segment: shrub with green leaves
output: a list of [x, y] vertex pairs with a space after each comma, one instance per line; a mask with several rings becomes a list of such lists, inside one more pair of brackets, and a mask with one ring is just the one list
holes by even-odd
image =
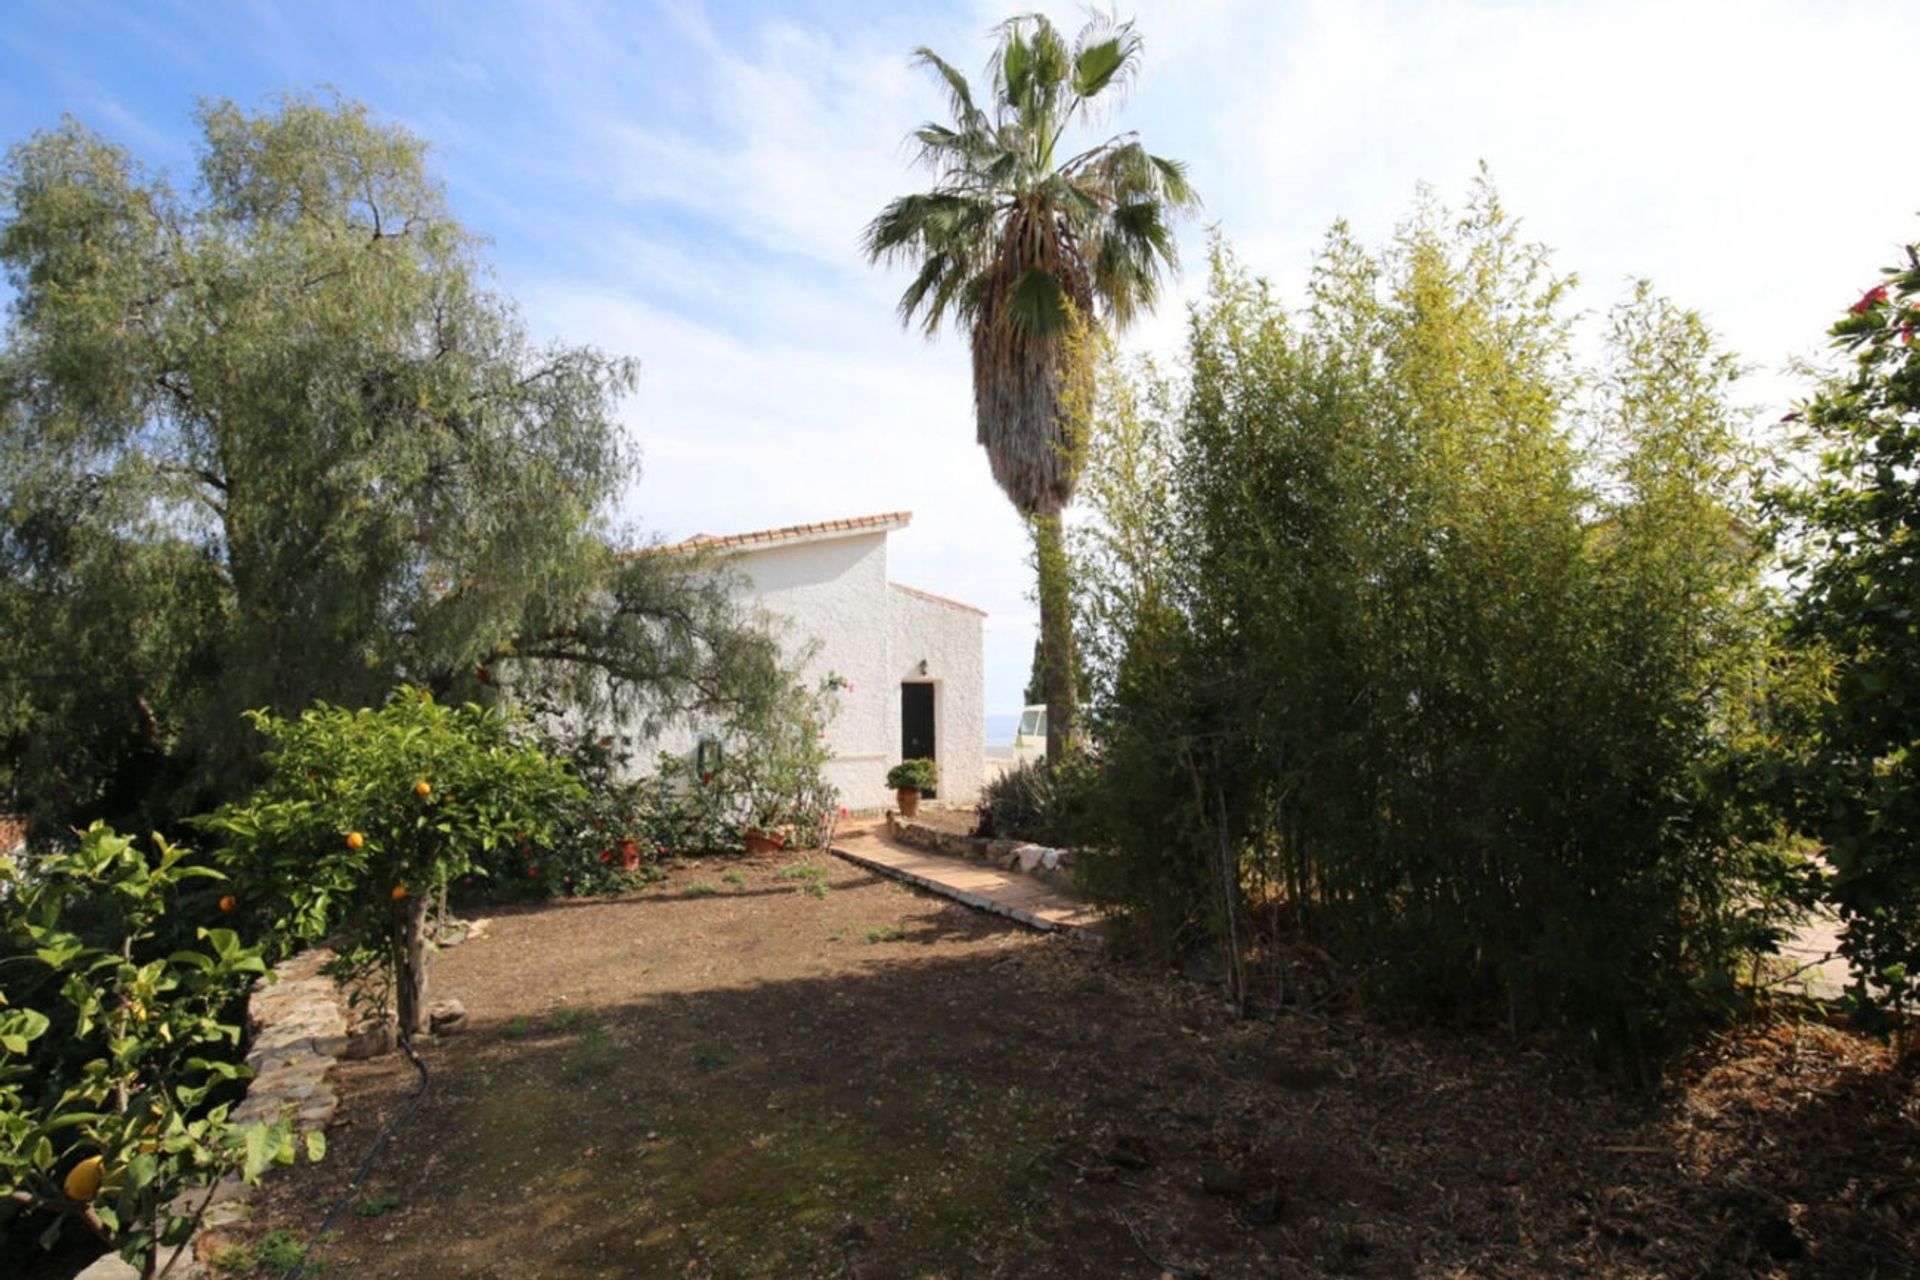
[[465, 897], [511, 902], [618, 892], [644, 884], [644, 869], [665, 855], [668, 829], [661, 787], [655, 778], [628, 775], [627, 738], [595, 733], [560, 734], [549, 730], [537, 739], [542, 750], [565, 765], [580, 785], [575, 795], [556, 810], [551, 821], [542, 831], [524, 830], [515, 841], [486, 848], [475, 855], [473, 868], [457, 877], [458, 892]]
[[1072, 847], [1097, 840], [1101, 788], [1098, 763], [1084, 752], [1070, 751], [1056, 767], [1043, 762], [1024, 762], [1004, 771], [984, 785], [979, 807], [981, 835]]
[[353, 710], [318, 704], [293, 721], [253, 712], [252, 722], [269, 740], [269, 779], [244, 803], [227, 806], [200, 821], [227, 841], [222, 855], [233, 874], [243, 909], [279, 938], [303, 942], [338, 931], [344, 939], [338, 971], [379, 1006], [392, 999], [405, 1035], [427, 1031], [426, 928], [428, 911], [452, 879], [483, 870], [487, 852], [550, 838], [558, 820], [582, 799], [582, 787], [570, 770], [534, 745], [525, 720], [477, 705], [443, 706], [422, 690], [402, 689], [382, 707]]
[[1920, 526], [1920, 248], [1908, 246], [1908, 260], [1866, 291], [1832, 330], [1836, 343], [1852, 354], [1851, 366], [1828, 381], [1804, 408], [1808, 451], [1820, 459], [1811, 481], [1774, 495], [1784, 521], [1800, 590], [1793, 616], [1792, 635], [1830, 676], [1791, 774], [1810, 830], [1821, 840], [1831, 872], [1823, 887], [1842, 920], [1841, 949], [1854, 966], [1853, 1000], [1868, 1020], [1920, 1002], [1920, 626], [1920, 559], [1914, 555], [1915, 532]]
[[1369, 251], [1336, 227], [1297, 311], [1219, 252], [1211, 295], [1194, 316], [1185, 379], [1104, 377], [1083, 489], [1095, 509], [1077, 545], [1083, 628], [1113, 854], [1084, 866], [1162, 952], [1217, 948], [1236, 995], [1279, 995], [1273, 931], [1310, 939], [1362, 965], [1373, 998], [1387, 1008], [1553, 1031], [1632, 1071], [1726, 1005], [1745, 958], [1778, 938], [1775, 888], [1782, 869], [1720, 778], [1746, 735], [1765, 668], [1768, 618], [1743, 448], [1727, 391], [1738, 370], [1700, 320], [1642, 285], [1605, 317], [1601, 361], [1584, 366], [1565, 304], [1570, 281], [1518, 233], [1484, 181], [1459, 214], [1426, 199], [1383, 251]]
[[[195, 912], [217, 920], [228, 899], [197, 887], [225, 879], [220, 871], [193, 861], [189, 851], [156, 838], [152, 854], [96, 823], [72, 850], [40, 854], [24, 865], [0, 859], [0, 965], [7, 995], [0, 997], [0, 1198], [33, 1215], [0, 1231], [0, 1245], [30, 1221], [46, 1246], [75, 1223], [94, 1233], [149, 1277], [158, 1270], [165, 1245], [182, 1242], [208, 1202], [201, 1188], [236, 1170], [253, 1183], [269, 1164], [293, 1160], [296, 1136], [290, 1120], [241, 1127], [227, 1118], [249, 1071], [234, 1062], [241, 1034], [229, 1011], [265, 966], [261, 953], [228, 927], [199, 927], [194, 946], [171, 947], [167, 916]], [[325, 1139], [317, 1132], [306, 1135], [308, 1155], [320, 1159]]]

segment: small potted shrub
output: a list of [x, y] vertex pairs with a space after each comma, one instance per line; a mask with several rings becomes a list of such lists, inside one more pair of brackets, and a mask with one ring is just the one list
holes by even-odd
[[916, 816], [922, 792], [938, 786], [938, 769], [935, 761], [927, 758], [905, 760], [890, 769], [886, 778], [887, 786], [894, 789], [900, 814], [908, 819]]

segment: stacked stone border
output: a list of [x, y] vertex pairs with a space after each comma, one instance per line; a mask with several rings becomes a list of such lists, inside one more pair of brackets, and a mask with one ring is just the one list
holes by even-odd
[[902, 818], [890, 810], [886, 816], [886, 829], [890, 838], [924, 851], [962, 857], [1031, 876], [1069, 892], [1074, 890], [1072, 872], [1074, 855], [1072, 850], [1053, 848], [1019, 840], [960, 835]]

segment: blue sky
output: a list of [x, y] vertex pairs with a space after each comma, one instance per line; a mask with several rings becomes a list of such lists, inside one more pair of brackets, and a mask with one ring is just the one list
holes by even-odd
[[[211, 96], [259, 106], [273, 93], [329, 85], [429, 139], [456, 213], [492, 241], [491, 262], [538, 332], [637, 356], [643, 384], [623, 410], [645, 466], [620, 515], [670, 538], [907, 507], [917, 518], [893, 543], [893, 576], [988, 608], [988, 709], [1016, 708], [1032, 648], [1024, 537], [974, 445], [964, 342], [902, 333], [891, 308], [905, 280], [867, 267], [856, 250], [860, 227], [891, 195], [921, 186], [900, 140], [941, 101], [907, 55], [926, 43], [969, 71], [983, 63], [993, 22], [1031, 6], [978, 3], [218, 3], [13, 0], [0, 30], [0, 138], [12, 142], [70, 112], [185, 183], [193, 167], [195, 101]], [[1583, 282], [1579, 304], [1602, 310], [1641, 275], [1706, 317], [1756, 371], [1749, 394], [1759, 418], [1780, 415], [1798, 387], [1788, 361], [1821, 353], [1821, 330], [1920, 229], [1920, 172], [1910, 160], [1911, 96], [1888, 70], [1891, 51], [1920, 48], [1920, 6], [1841, 3], [1547, 2], [1143, 3], [1129, 8], [1147, 39], [1144, 72], [1118, 119], [1158, 151], [1188, 160], [1207, 212], [1253, 269], [1296, 287], [1330, 221], [1345, 216], [1369, 242], [1388, 234], [1424, 180], [1454, 199], [1483, 159], [1509, 205]], [[1186, 277], [1131, 344], [1171, 352], [1200, 279], [1202, 224], [1185, 232]], [[1065, 26], [1078, 25], [1076, 6], [1040, 4]]]

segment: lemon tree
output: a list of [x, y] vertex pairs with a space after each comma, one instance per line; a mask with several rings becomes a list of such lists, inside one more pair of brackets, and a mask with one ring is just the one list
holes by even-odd
[[[71, 851], [55, 851], [24, 862], [0, 861], [0, 1156], [0, 1196], [29, 1213], [25, 1221], [48, 1246], [75, 1223], [91, 1231], [149, 1277], [160, 1268], [165, 1245], [183, 1242], [207, 1202], [201, 1190], [236, 1169], [252, 1182], [271, 1164], [294, 1159], [297, 1137], [289, 1120], [241, 1127], [227, 1118], [248, 1070], [232, 1061], [241, 1032], [223, 1013], [265, 966], [261, 953], [228, 927], [198, 927], [195, 945], [170, 949], [180, 913], [220, 919], [224, 898], [200, 890], [223, 873], [193, 860], [188, 851], [156, 837], [152, 852], [96, 823]], [[325, 1142], [318, 1132], [308, 1135], [308, 1154], [319, 1159]]]
[[427, 928], [429, 909], [452, 877], [485, 873], [484, 856], [495, 850], [549, 837], [561, 815], [584, 794], [571, 769], [531, 744], [531, 728], [522, 717], [472, 704], [445, 706], [421, 689], [401, 689], [384, 706], [354, 710], [319, 704], [292, 720], [257, 711], [249, 718], [268, 741], [269, 778], [251, 797], [201, 820], [227, 842], [223, 856], [238, 888], [240, 910], [287, 944], [338, 933], [344, 940], [339, 968], [362, 997], [396, 1010], [404, 1035], [427, 1031]]

